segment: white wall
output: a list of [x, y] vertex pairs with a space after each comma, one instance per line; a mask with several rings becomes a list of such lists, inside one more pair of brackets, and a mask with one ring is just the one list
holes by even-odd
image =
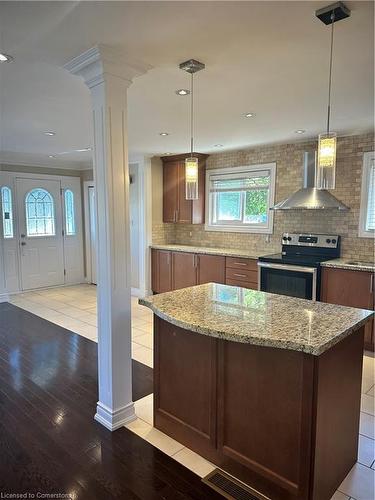
[[140, 199], [141, 195], [140, 191], [139, 172], [139, 164], [129, 164], [129, 172], [131, 177], [131, 181], [129, 190], [130, 200], [130, 237], [131, 259], [131, 287], [135, 289], [140, 289], [140, 239], [139, 237], [141, 228], [140, 227]]
[[161, 224], [163, 221], [163, 167], [162, 160], [158, 157], [153, 157], [151, 160], [151, 171], [152, 193], [152, 222], [155, 224]]

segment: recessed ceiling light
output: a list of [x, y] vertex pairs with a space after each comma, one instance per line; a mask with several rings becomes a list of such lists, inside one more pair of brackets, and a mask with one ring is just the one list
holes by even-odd
[[44, 135], [49, 136], [55, 136], [56, 134], [55, 132], [51, 131], [48, 131], [44, 132]]
[[247, 112], [249, 113], [245, 113], [244, 115], [246, 118], [250, 118], [255, 116], [255, 113], [251, 112]]
[[190, 94], [190, 90], [186, 89], [179, 89], [175, 91], [176, 94], [181, 96], [185, 96]]
[[223, 144], [215, 144], [214, 147], [221, 148], [219, 147], [223, 147]]
[[12, 62], [14, 60], [12, 56], [2, 53], [0, 53], [0, 62]]
[[56, 158], [56, 155], [48, 155], [49, 158]]
[[295, 131], [295, 133], [299, 134], [303, 134], [307, 131], [303, 129], [299, 129]]
[[170, 134], [166, 132], [162, 132], [158, 134], [161, 136], [167, 136]]

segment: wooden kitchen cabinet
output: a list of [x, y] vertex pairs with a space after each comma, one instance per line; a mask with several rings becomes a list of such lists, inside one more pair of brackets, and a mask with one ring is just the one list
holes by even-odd
[[196, 285], [197, 283], [197, 258], [196, 254], [192, 253], [182, 252], [172, 252], [172, 286], [174, 290]]
[[160, 293], [192, 286], [212, 282], [225, 284], [225, 257], [212, 255], [189, 253], [191, 252], [175, 252], [164, 250], [152, 249], [151, 271], [152, 281], [152, 291], [155, 293]]
[[236, 286], [258, 290], [258, 275], [257, 260], [248, 258], [226, 257], [226, 277], [225, 282], [227, 285]]
[[[374, 276], [371, 272], [333, 268], [322, 268], [321, 301], [329, 303], [366, 309], [374, 310]], [[365, 349], [374, 350], [374, 320], [367, 322], [365, 329], [365, 336], [364, 343]]]
[[203, 284], [212, 282], [217, 283], [225, 284], [225, 256], [217, 256], [211, 255], [199, 254], [197, 255], [198, 273], [198, 284]]
[[152, 253], [151, 257], [152, 261], [152, 268], [151, 272], [152, 278], [152, 291], [155, 293], [160, 293], [167, 292], [172, 290], [172, 253], [171, 251], [152, 249]]
[[[329, 500], [357, 459], [363, 334], [363, 327], [319, 356], [293, 350], [247, 344], [211, 337], [180, 328], [156, 316], [154, 322], [154, 424], [156, 428], [272, 499], [276, 500]], [[338, 398], [337, 387], [342, 388]]]
[[203, 224], [205, 217], [205, 175], [206, 159], [208, 155], [194, 153], [194, 157], [198, 157], [199, 161], [198, 200], [186, 200], [185, 195], [185, 159], [189, 154], [179, 155], [175, 155], [161, 158], [163, 162], [163, 222], [168, 223], [176, 223]]

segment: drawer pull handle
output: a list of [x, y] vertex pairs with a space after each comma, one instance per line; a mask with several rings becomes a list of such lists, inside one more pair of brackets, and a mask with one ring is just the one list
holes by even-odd
[[234, 276], [238, 277], [242, 277], [246, 278], [247, 276], [244, 274], [240, 274], [234, 273]]
[[247, 263], [238, 262], [234, 262], [234, 265], [247, 266]]

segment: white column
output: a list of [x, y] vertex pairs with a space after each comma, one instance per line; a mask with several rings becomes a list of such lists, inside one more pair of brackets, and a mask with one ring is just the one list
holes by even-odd
[[89, 50], [66, 64], [65, 68], [73, 74], [83, 77], [90, 90], [92, 99], [94, 142], [94, 174], [98, 219], [97, 263], [98, 281], [98, 365], [99, 397], [95, 419], [110, 430], [115, 430], [135, 418], [134, 405], [132, 401], [131, 360], [131, 304], [129, 186], [127, 131], [127, 90], [133, 78], [146, 72], [149, 68], [142, 64], [132, 61], [107, 46], [100, 45]]

